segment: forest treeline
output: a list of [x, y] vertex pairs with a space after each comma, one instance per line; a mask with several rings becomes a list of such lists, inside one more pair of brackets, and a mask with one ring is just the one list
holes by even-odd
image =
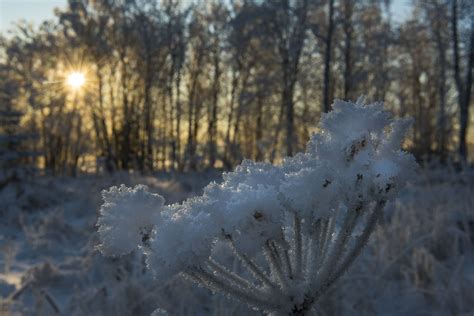
[[[391, 0], [243, 0], [239, 1], [69, 0], [67, 8], [57, 9], [55, 20], [45, 21], [38, 29], [22, 23], [0, 37], [0, 116], [2, 120], [0, 146], [5, 157], [8, 151], [32, 153], [27, 160], [36, 167], [57, 174], [75, 174], [79, 171], [113, 170], [137, 170], [145, 172], [160, 170], [200, 170], [210, 168], [230, 168], [245, 158], [272, 162], [303, 149], [322, 112], [330, 110], [333, 99], [355, 100], [362, 94], [370, 101], [385, 101], [386, 107], [398, 116], [411, 116], [415, 119], [409, 148], [419, 157], [451, 158], [465, 160], [473, 146], [472, 126], [469, 139], [469, 107], [472, 102], [472, 73], [474, 54], [474, 7], [472, 1], [450, 0], [413, 0], [410, 15], [400, 21], [394, 19]], [[85, 74], [85, 85], [74, 90], [65, 83], [71, 71]]]

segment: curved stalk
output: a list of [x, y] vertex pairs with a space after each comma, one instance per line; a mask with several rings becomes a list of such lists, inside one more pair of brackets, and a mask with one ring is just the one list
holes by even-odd
[[212, 290], [218, 290], [231, 295], [237, 298], [246, 303], [261, 309], [271, 311], [280, 309], [280, 305], [266, 299], [262, 299], [260, 295], [257, 296], [251, 293], [249, 293], [239, 288], [233, 286], [220, 279], [214, 275], [206, 272], [201, 269], [198, 269], [186, 272], [185, 274], [192, 280]]
[[236, 285], [244, 290], [246, 290], [257, 293], [258, 292], [258, 288], [253, 284], [247, 280], [239, 276], [235, 273], [229, 270], [212, 259], [210, 257], [206, 263], [208, 264], [211, 271], [214, 271], [214, 274], [219, 274], [230, 282], [234, 282]]
[[300, 278], [302, 274], [302, 241], [301, 224], [301, 220], [298, 215], [294, 212], [293, 223], [293, 232], [294, 254], [294, 275], [296, 279]]
[[278, 280], [281, 287], [283, 291], [287, 288], [287, 281], [282, 267], [281, 262], [278, 258], [278, 256], [269, 244], [269, 242], [267, 242], [264, 247], [264, 251], [265, 257], [269, 266], [271, 270]]
[[356, 221], [359, 215], [359, 211], [349, 211], [345, 214], [342, 227], [338, 234], [336, 239], [332, 245], [327, 256], [323, 260], [322, 266], [316, 275], [315, 279], [309, 282], [311, 289], [317, 285], [318, 287], [318, 293], [320, 285], [325, 282], [337, 261], [338, 261], [343, 250], [346, 245], [347, 240], [351, 234], [354, 227], [355, 227]]
[[262, 282], [265, 285], [273, 289], [277, 289], [278, 288], [276, 284], [270, 279], [262, 269], [258, 267], [258, 265], [245, 255], [240, 253], [233, 243], [231, 241], [231, 247], [237, 257], [252, 274], [257, 280]]
[[356, 240], [354, 247], [346, 256], [342, 262], [335, 270], [331, 275], [326, 283], [323, 288], [321, 292], [323, 292], [338, 280], [351, 265], [354, 261], [359, 255], [364, 247], [366, 245], [371, 234], [375, 228], [375, 226], [381, 216], [382, 212], [385, 202], [381, 202], [376, 206], [374, 210], [370, 216], [364, 229], [362, 233]]

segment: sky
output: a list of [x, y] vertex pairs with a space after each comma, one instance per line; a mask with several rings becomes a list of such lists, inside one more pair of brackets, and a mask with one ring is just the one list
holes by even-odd
[[[3, 32], [12, 27], [13, 23], [21, 19], [24, 19], [32, 23], [37, 27], [43, 20], [54, 18], [54, 8], [66, 6], [68, 0], [0, 0], [0, 32]], [[394, 15], [394, 20], [399, 22], [404, 20], [410, 9], [410, 0], [394, 0], [392, 3], [392, 11]]]
[[54, 13], [53, 11], [55, 7], [63, 7], [67, 4], [67, 0], [0, 0], [0, 33], [12, 27], [13, 23], [21, 19], [24, 19], [32, 23], [37, 26], [43, 21], [54, 17]]

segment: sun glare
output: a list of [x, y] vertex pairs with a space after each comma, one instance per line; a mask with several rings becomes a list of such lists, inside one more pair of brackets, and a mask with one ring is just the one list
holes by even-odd
[[85, 81], [85, 76], [83, 73], [77, 72], [72, 72], [72, 73], [68, 75], [66, 81], [69, 86], [74, 89], [79, 89], [84, 85]]

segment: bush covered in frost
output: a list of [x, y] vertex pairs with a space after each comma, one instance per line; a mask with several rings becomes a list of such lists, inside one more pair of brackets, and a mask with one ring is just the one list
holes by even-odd
[[[357, 103], [335, 101], [332, 112], [323, 115], [318, 132], [313, 135], [305, 152], [286, 159], [278, 166], [246, 160], [232, 172], [223, 174], [223, 183], [211, 183], [205, 188], [202, 196], [189, 199], [180, 204], [165, 205], [162, 196], [148, 192], [146, 186], [126, 187], [115, 187], [103, 192], [104, 203], [101, 208], [98, 229], [101, 240], [100, 249], [105, 255], [118, 256], [139, 248], [146, 256], [148, 265], [159, 282], [165, 282], [178, 274], [201, 285], [234, 297], [262, 311], [279, 314], [304, 314], [310, 310], [347, 269], [362, 250], [382, 213], [386, 202], [395, 196], [416, 166], [413, 157], [399, 149], [410, 120], [402, 119], [393, 120], [380, 103], [365, 105], [360, 99]], [[226, 249], [247, 269], [247, 273], [237, 273], [227, 267], [222, 253]]]

